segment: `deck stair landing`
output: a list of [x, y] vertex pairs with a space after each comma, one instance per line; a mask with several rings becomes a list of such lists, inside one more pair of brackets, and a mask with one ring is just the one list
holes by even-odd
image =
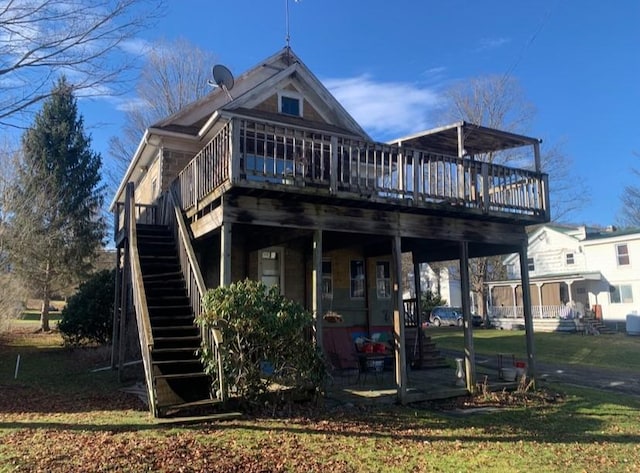
[[211, 379], [205, 372], [196, 351], [200, 348], [201, 338], [187, 294], [185, 281], [181, 271], [174, 239], [168, 227], [156, 225], [142, 225], [137, 225], [138, 247], [154, 345], [151, 354], [152, 375], [158, 416], [162, 417], [172, 413], [215, 404], [211, 394]]

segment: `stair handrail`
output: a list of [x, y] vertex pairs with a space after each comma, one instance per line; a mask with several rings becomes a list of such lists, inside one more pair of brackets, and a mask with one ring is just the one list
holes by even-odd
[[[205, 282], [191, 242], [191, 238], [187, 223], [181, 210], [174, 186], [172, 186], [167, 193], [168, 206], [173, 207], [173, 218], [169, 218], [171, 212], [167, 212], [167, 223], [176, 233], [181, 267], [187, 284], [187, 291], [195, 315], [202, 313], [202, 299], [207, 290]], [[224, 381], [222, 359], [219, 354], [219, 350], [222, 340], [220, 335], [201, 327], [201, 336], [204, 345], [212, 349], [213, 355], [217, 362], [219, 387], [218, 396], [221, 400], [226, 400], [226, 393]]]
[[134, 309], [138, 328], [138, 333], [145, 376], [150, 411], [156, 416], [156, 401], [153, 381], [151, 359], [151, 352], [154, 346], [154, 342], [150, 322], [147, 300], [144, 285], [138, 248], [136, 223], [134, 189], [134, 183], [128, 182], [126, 189], [125, 205], [128, 209], [128, 221], [126, 222], [129, 250], [129, 258], [130, 272], [132, 284]]

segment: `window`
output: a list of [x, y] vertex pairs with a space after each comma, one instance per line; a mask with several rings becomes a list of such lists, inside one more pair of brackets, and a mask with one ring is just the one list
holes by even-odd
[[332, 298], [333, 294], [332, 273], [332, 264], [331, 260], [323, 260], [322, 265], [322, 293], [323, 297]]
[[611, 303], [633, 303], [632, 286], [627, 284], [618, 285], [610, 286], [610, 293]]
[[350, 264], [350, 292], [351, 298], [356, 299], [365, 298], [365, 275], [364, 260], [353, 260]]
[[280, 95], [279, 105], [280, 113], [295, 116], [302, 116], [302, 112], [301, 99], [298, 97], [287, 95]]
[[377, 297], [380, 299], [389, 299], [391, 296], [390, 266], [389, 262], [384, 261], [380, 261], [376, 263], [376, 279]]
[[534, 258], [529, 258], [528, 257], [527, 262], [528, 271], [532, 272], [536, 270], [535, 269]]
[[568, 265], [572, 265], [575, 263], [574, 254], [575, 253], [566, 253], [566, 264]]
[[628, 249], [628, 245], [625, 243], [626, 244], [622, 244], [616, 245], [616, 249], [617, 261], [618, 265], [629, 265], [630, 263], [629, 253]]
[[281, 295], [283, 293], [282, 272], [282, 258], [281, 251], [273, 249], [269, 249], [260, 251], [260, 267], [261, 281], [269, 288], [276, 286], [280, 288]]

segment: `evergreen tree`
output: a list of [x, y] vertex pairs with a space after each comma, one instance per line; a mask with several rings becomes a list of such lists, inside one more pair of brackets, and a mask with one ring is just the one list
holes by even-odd
[[104, 198], [104, 189], [100, 182], [101, 157], [90, 149], [90, 138], [85, 134], [82, 116], [78, 115], [77, 104], [70, 84], [62, 77], [54, 87], [51, 95], [35, 118], [33, 126], [26, 131], [22, 138], [22, 158], [19, 165], [12, 196], [9, 246], [13, 269], [28, 287], [42, 297], [41, 330], [49, 331], [49, 302], [54, 291], [80, 281], [86, 276], [104, 236], [105, 226], [100, 211]]

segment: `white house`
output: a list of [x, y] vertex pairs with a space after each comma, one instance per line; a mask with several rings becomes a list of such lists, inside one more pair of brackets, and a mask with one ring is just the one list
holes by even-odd
[[[536, 228], [529, 236], [528, 253], [528, 264], [534, 317], [549, 318], [572, 318], [590, 314], [607, 322], [620, 322], [625, 320], [626, 315], [640, 309], [640, 229], [617, 230], [614, 226], [605, 229], [582, 226], [571, 226], [548, 224]], [[507, 268], [508, 280], [489, 283], [490, 312], [494, 317], [517, 316], [522, 308], [522, 288], [520, 284], [520, 267], [517, 253], [503, 260]]]

